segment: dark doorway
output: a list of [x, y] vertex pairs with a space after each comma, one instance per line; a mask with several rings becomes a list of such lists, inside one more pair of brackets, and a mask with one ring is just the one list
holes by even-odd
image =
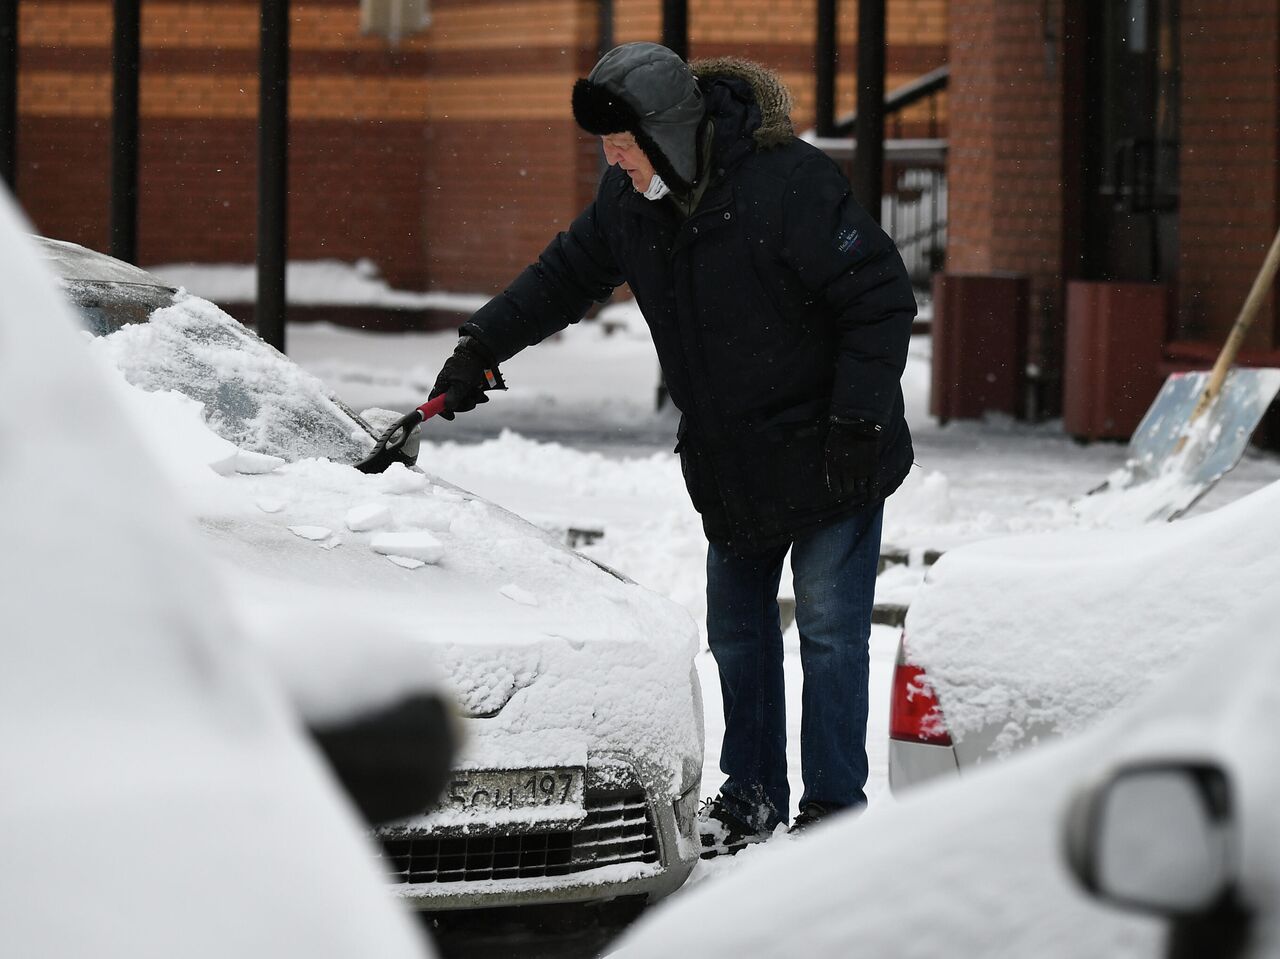
[[1085, 190], [1083, 266], [1086, 280], [1173, 282], [1177, 263], [1178, 161], [1179, 135], [1179, 0], [1111, 0], [1087, 5], [1087, 65], [1084, 155]]

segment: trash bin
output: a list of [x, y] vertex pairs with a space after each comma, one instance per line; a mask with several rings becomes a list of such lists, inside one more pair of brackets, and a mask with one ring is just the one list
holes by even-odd
[[1063, 410], [1064, 431], [1078, 439], [1129, 439], [1163, 383], [1162, 349], [1167, 327], [1168, 291], [1164, 285], [1151, 283], [1072, 281], [1067, 285]]
[[944, 423], [951, 419], [976, 419], [991, 411], [1022, 416], [1025, 401], [1027, 322], [1030, 283], [1025, 276], [1014, 274], [965, 274], [945, 273], [935, 275], [930, 413]]

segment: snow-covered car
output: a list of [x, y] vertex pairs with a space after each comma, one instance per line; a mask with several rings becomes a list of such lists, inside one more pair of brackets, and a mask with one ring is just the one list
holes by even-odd
[[[680, 886], [696, 861], [695, 816], [703, 753], [701, 691], [694, 673], [697, 627], [684, 609], [565, 546], [552, 535], [426, 471], [399, 462], [375, 476], [351, 468], [372, 450], [376, 428], [335, 399], [326, 387], [209, 302], [170, 288], [142, 271], [81, 248], [45, 243], [51, 261], [96, 331], [98, 352], [119, 372], [187, 495], [205, 540], [235, 578], [238, 602], [257, 610], [279, 603], [302, 609], [321, 603], [375, 603], [382, 614], [413, 630], [444, 674], [462, 715], [463, 746], [437, 810], [378, 827], [379, 846], [398, 895], [416, 908], [433, 911], [558, 902], [656, 899]], [[332, 639], [324, 656], [367, 661], [367, 682], [382, 683], [371, 636], [357, 633]], [[305, 636], [272, 651], [289, 675], [304, 676], [313, 653]], [[111, 302], [132, 304], [134, 322], [120, 326]]]
[[0, 920], [6, 956], [185, 957], [371, 955], [408, 958], [433, 955], [419, 928], [388, 900], [361, 822], [298, 727], [296, 714], [269, 667], [244, 635], [248, 624], [229, 610], [227, 585], [180, 513], [180, 507], [77, 328], [75, 317], [27, 238], [8, 193], [0, 187], [0, 491], [0, 611]]
[[891, 693], [889, 781], [895, 792], [935, 777], [960, 773], [1033, 744], [1086, 728], [1127, 702], [1181, 663], [1211, 635], [1224, 610], [1225, 596], [1266, 594], [1280, 578], [1280, 554], [1272, 545], [1280, 532], [1279, 491], [1270, 487], [1211, 512], [1169, 523], [1126, 529], [1086, 529], [992, 540], [950, 550], [931, 568], [907, 615]]
[[[648, 913], [621, 938], [610, 959], [688, 955], [709, 959], [876, 956], [891, 959], [954, 957], [1065, 959], [1080, 957], [1280, 957], [1280, 844], [1280, 784], [1273, 727], [1280, 679], [1280, 594], [1236, 585], [1206, 615], [1218, 626], [1181, 667], [1087, 731], [1026, 752], [968, 777], [936, 782], [858, 816], [841, 816], [797, 838], [779, 836], [740, 855], [741, 867], [714, 880], [699, 883]], [[1276, 510], [1280, 494], [1273, 487], [1255, 494], [1254, 509]], [[1255, 538], [1271, 542], [1271, 530], [1257, 529]]]

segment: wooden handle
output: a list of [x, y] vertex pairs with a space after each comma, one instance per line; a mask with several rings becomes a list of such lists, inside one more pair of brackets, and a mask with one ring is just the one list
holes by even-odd
[[1242, 308], [1234, 323], [1228, 338], [1212, 369], [1209, 380], [1190, 419], [1191, 423], [1198, 418], [1217, 396], [1229, 370], [1233, 364], [1254, 317], [1266, 296], [1280, 264], [1280, 231], [1278, 231]]

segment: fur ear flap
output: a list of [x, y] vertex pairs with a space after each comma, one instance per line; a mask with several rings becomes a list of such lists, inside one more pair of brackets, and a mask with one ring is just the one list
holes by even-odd
[[623, 132], [631, 132], [639, 129], [639, 117], [634, 109], [620, 97], [610, 92], [603, 86], [584, 79], [577, 80], [572, 91], [572, 109], [576, 123], [590, 134], [602, 136]]
[[659, 147], [656, 142], [640, 129], [635, 129], [634, 134], [637, 144], [645, 154], [657, 173], [670, 188], [681, 194], [687, 194], [692, 188], [690, 184], [677, 174], [674, 167]]

